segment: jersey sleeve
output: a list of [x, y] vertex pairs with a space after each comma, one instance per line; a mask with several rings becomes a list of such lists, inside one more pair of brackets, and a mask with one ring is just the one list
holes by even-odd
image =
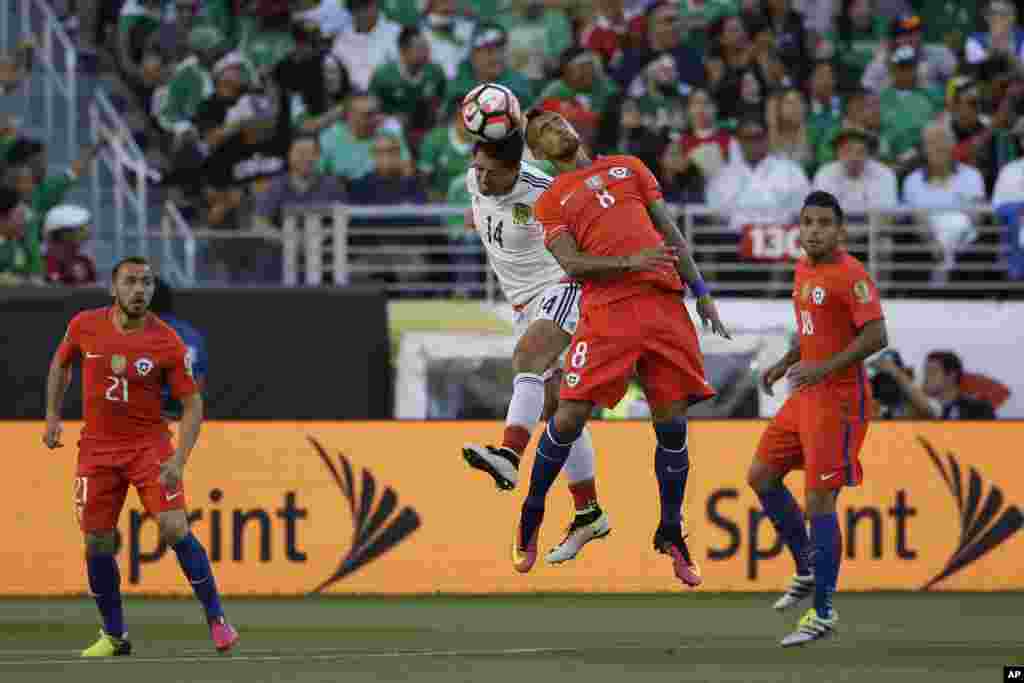
[[570, 232], [569, 226], [561, 210], [557, 193], [553, 187], [544, 192], [538, 199], [534, 208], [534, 216], [543, 228], [545, 245], [549, 245], [559, 235]]
[[195, 378], [195, 371], [193, 365], [193, 358], [185, 345], [179, 338], [175, 338], [171, 346], [168, 362], [165, 372], [166, 381], [172, 397], [179, 400], [197, 392], [198, 388]]
[[649, 204], [655, 201], [662, 199], [663, 195], [660, 187], [660, 183], [643, 161], [636, 157], [631, 156], [626, 158], [630, 167], [636, 174], [639, 191], [644, 200], [645, 204]]
[[81, 320], [80, 316], [75, 316], [70, 322], [65, 335], [60, 344], [57, 351], [57, 358], [60, 365], [66, 367], [74, 362], [78, 361], [82, 355], [82, 350], [80, 346], [81, 324]]
[[850, 268], [846, 273], [844, 280], [843, 298], [849, 310], [853, 324], [858, 329], [869, 322], [884, 318], [879, 293], [877, 287], [869, 275], [862, 268]]

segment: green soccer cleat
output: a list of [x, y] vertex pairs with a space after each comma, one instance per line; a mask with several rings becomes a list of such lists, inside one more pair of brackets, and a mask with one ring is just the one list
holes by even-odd
[[835, 627], [838, 622], [837, 612], [833, 609], [829, 618], [821, 618], [815, 609], [811, 607], [799, 621], [796, 631], [784, 638], [779, 644], [783, 647], [801, 646], [811, 642], [835, 636]]
[[131, 654], [131, 642], [125, 638], [117, 638], [110, 635], [101, 630], [99, 639], [92, 645], [81, 652], [81, 657], [86, 658], [100, 658], [107, 657], [126, 656]]

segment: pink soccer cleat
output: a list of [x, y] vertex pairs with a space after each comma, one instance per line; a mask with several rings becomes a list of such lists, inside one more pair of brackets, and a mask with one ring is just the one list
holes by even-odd
[[233, 648], [239, 642], [240, 637], [237, 631], [228, 623], [224, 617], [220, 617], [210, 622], [210, 633], [216, 649], [220, 652], [226, 652]]
[[674, 572], [678, 579], [688, 586], [693, 587], [699, 586], [702, 582], [702, 578], [699, 567], [691, 558], [687, 545], [679, 527], [660, 526], [654, 537], [654, 547], [658, 552], [669, 555], [673, 562]]

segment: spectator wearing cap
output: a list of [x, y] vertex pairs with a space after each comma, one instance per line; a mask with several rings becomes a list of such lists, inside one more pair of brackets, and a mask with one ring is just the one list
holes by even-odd
[[345, 119], [320, 132], [321, 160], [321, 170], [325, 173], [353, 180], [361, 178], [372, 172], [374, 166], [372, 152], [375, 136], [379, 133], [388, 133], [400, 139], [403, 160], [411, 166], [411, 156], [405, 143], [401, 124], [397, 119], [384, 117], [377, 96], [361, 93], [350, 96], [345, 109]]
[[929, 93], [918, 85], [918, 49], [910, 45], [903, 45], [890, 53], [891, 87], [884, 89], [879, 96], [881, 111], [881, 136], [888, 140], [891, 161], [899, 170], [904, 172], [912, 168], [919, 158], [919, 148], [921, 144], [921, 131], [939, 111]]
[[557, 111], [570, 121], [588, 143], [593, 141], [602, 116], [606, 113], [612, 100], [619, 91], [614, 82], [605, 75], [600, 58], [595, 52], [576, 46], [568, 49], [562, 56], [559, 80], [552, 81], [540, 94], [538, 98], [541, 107], [548, 110]]
[[[958, 64], [956, 56], [948, 47], [939, 44], [923, 43], [922, 36], [923, 21], [916, 15], [902, 15], [891, 22], [890, 29], [890, 40], [885, 50], [880, 50], [865, 70], [862, 83], [865, 88], [879, 93], [892, 85], [892, 77], [891, 66], [894, 53], [904, 47], [914, 47], [917, 81], [923, 87], [935, 89], [940, 93], [946, 82], [957, 72]], [[941, 106], [941, 100], [936, 104]]]
[[752, 223], [785, 223], [793, 218], [810, 189], [810, 183], [802, 167], [795, 162], [775, 156], [771, 153], [767, 127], [762, 117], [749, 113], [737, 124], [736, 135], [740, 144], [740, 155], [725, 166], [710, 182], [707, 189], [707, 204], [717, 212], [728, 217], [731, 232], [738, 235], [744, 225]]
[[661, 1], [651, 6], [647, 13], [647, 44], [640, 48], [629, 49], [624, 52], [621, 62], [614, 70], [612, 75], [622, 91], [632, 97], [641, 96], [644, 85], [644, 70], [649, 63], [667, 54], [674, 60], [677, 75], [684, 91], [697, 87], [703, 87], [707, 80], [701, 55], [684, 42], [678, 3]]
[[985, 178], [987, 190], [994, 188], [999, 169], [1018, 157], [1018, 148], [1011, 129], [1016, 120], [1012, 98], [1005, 98], [987, 123], [980, 114], [982, 93], [978, 82], [965, 78], [953, 87], [950, 127], [957, 144], [954, 150], [954, 158], [959, 162], [968, 164], [980, 170]]
[[466, 131], [461, 111], [462, 95], [451, 98], [446, 108], [449, 120], [430, 131], [424, 139], [419, 151], [417, 170], [424, 178], [431, 201], [442, 202], [448, 194], [452, 182], [467, 172], [472, 158], [473, 142]]
[[975, 217], [955, 209], [977, 206], [986, 201], [986, 194], [983, 176], [976, 168], [956, 161], [954, 157], [954, 138], [945, 126], [934, 122], [925, 129], [923, 137], [926, 164], [908, 175], [903, 184], [903, 201], [909, 207], [927, 211], [927, 220], [921, 239], [932, 249], [934, 258], [942, 264], [935, 272], [932, 279], [941, 282], [948, 279], [956, 264], [958, 255], [967, 252], [978, 236], [974, 223]]
[[451, 92], [468, 92], [482, 82], [494, 82], [506, 86], [517, 96], [524, 111], [532, 105], [534, 99], [533, 86], [525, 75], [511, 68], [508, 62], [508, 33], [502, 26], [492, 23], [480, 23], [472, 39], [470, 55], [459, 67], [455, 81], [451, 85]]
[[96, 283], [96, 269], [93, 260], [83, 252], [83, 246], [89, 239], [91, 232], [91, 213], [83, 207], [72, 205], [59, 205], [47, 212], [44, 227], [44, 234], [46, 242], [46, 269], [48, 282], [68, 286], [78, 286]]
[[834, 195], [847, 212], [853, 214], [862, 213], [873, 207], [892, 208], [897, 206], [899, 202], [897, 177], [893, 171], [873, 157], [877, 149], [878, 140], [876, 136], [864, 130], [856, 128], [843, 128], [832, 138], [838, 160], [824, 165], [818, 171], [813, 180], [814, 189], [826, 191]]
[[15, 189], [0, 184], [0, 286], [18, 285], [41, 279], [42, 271], [39, 238], [32, 236], [32, 231], [26, 230], [26, 206]]
[[399, 117], [412, 139], [419, 140], [434, 123], [437, 111], [444, 100], [447, 83], [444, 71], [439, 65], [431, 61], [433, 48], [419, 28], [406, 27], [401, 30], [398, 41], [398, 60], [388, 62], [378, 67], [371, 80], [370, 90], [380, 101], [382, 110], [386, 115]]
[[593, 51], [600, 55], [606, 67], [610, 67], [621, 60], [626, 50], [642, 48], [646, 38], [646, 15], [638, 8], [627, 10], [624, 0], [596, 0], [595, 5], [595, 12], [580, 33], [579, 44], [583, 47]]
[[838, 71], [837, 78], [841, 89], [850, 90], [860, 86], [865, 70], [879, 52], [883, 50], [889, 21], [876, 11], [876, 0], [842, 0], [840, 13], [836, 19], [834, 31], [828, 33], [827, 37], [833, 48]]
[[459, 0], [429, 0], [426, 4], [421, 25], [422, 37], [427, 45], [429, 58], [441, 68], [446, 79], [455, 79], [460, 63], [469, 55], [470, 44], [475, 28], [474, 22], [460, 15]]
[[374, 71], [385, 62], [398, 59], [397, 50], [398, 38], [401, 31], [401, 26], [381, 16], [378, 0], [348, 0], [348, 8], [353, 18], [352, 29], [340, 32], [333, 44], [332, 52], [344, 66], [355, 88], [364, 91], [368, 89]]
[[967, 38], [965, 46], [965, 59], [968, 64], [977, 65], [994, 56], [1003, 56], [1008, 60], [1018, 74], [1024, 73], [1024, 30], [1017, 23], [1017, 10], [1015, 5], [1005, 0], [994, 0], [989, 3], [984, 15], [990, 31], [975, 33]]

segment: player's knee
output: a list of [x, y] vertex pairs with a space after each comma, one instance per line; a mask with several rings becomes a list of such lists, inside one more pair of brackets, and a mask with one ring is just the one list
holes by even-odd
[[556, 372], [552, 377], [545, 382], [545, 401], [541, 420], [546, 422], [555, 415], [559, 404], [559, 395], [561, 372]]
[[574, 440], [581, 434], [589, 413], [589, 404], [577, 401], [563, 401], [559, 405], [553, 418], [554, 428], [558, 435], [569, 440]]
[[774, 469], [767, 466], [763, 463], [755, 458], [748, 470], [747, 475], [747, 483], [754, 491], [759, 493], [783, 486], [783, 479], [779, 472]]
[[112, 555], [116, 553], [117, 549], [117, 539], [115, 530], [92, 532], [85, 534], [85, 542], [86, 552], [88, 556], [108, 555]]
[[673, 420], [685, 420], [688, 408], [688, 402], [680, 401], [666, 405], [658, 406], [652, 406], [651, 411], [652, 421], [656, 424]]
[[544, 353], [524, 338], [516, 348], [513, 353], [513, 366], [516, 373], [527, 373], [541, 375], [551, 366], [554, 360], [550, 354]]
[[159, 522], [159, 531], [161, 540], [168, 546], [174, 546], [187, 536], [189, 529], [187, 520], [183, 513], [172, 515], [161, 515]]
[[655, 422], [654, 427], [658, 444], [662, 449], [674, 452], [680, 452], [687, 448], [688, 438], [688, 424], [685, 417], [677, 417], [671, 419]]

